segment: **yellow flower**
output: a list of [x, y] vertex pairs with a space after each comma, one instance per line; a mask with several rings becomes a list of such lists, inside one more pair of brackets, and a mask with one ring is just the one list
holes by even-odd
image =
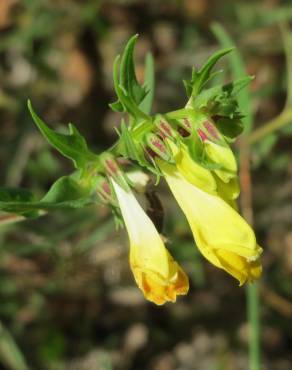
[[188, 292], [189, 284], [187, 276], [179, 265], [172, 257], [165, 247], [163, 242], [152, 221], [144, 211], [131, 191], [126, 191], [112, 179], [112, 181], [129, 237], [130, 243], [130, 263], [133, 274], [137, 284], [142, 291], [147, 299], [159, 305], [163, 304], [167, 301], [175, 301], [177, 295], [183, 295]]
[[159, 159], [158, 163], [173, 194], [186, 217], [192, 230], [197, 245], [203, 256], [216, 266], [224, 270], [240, 281], [240, 285], [258, 278], [261, 274], [262, 269], [259, 259], [262, 250], [257, 244], [253, 230], [239, 214], [219, 196], [208, 194], [184, 179], [174, 166], [160, 160]]

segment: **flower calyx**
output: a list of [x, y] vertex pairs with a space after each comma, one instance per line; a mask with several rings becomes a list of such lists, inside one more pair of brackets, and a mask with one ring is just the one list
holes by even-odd
[[103, 167], [106, 175], [110, 178], [114, 178], [116, 182], [126, 190], [129, 188], [128, 182], [125, 175], [119, 166], [115, 158], [111, 153], [105, 152], [100, 156], [100, 160]]
[[157, 133], [163, 140], [168, 139], [175, 139], [178, 137], [178, 133], [164, 117], [160, 115], [159, 115], [155, 118], [154, 125], [155, 125], [157, 129]]
[[[153, 133], [149, 133], [145, 135], [145, 139], [147, 147], [150, 148], [150, 155], [154, 157], [156, 157], [157, 156], [165, 161], [170, 162], [172, 161], [172, 155], [165, 141], [164, 141], [157, 135]], [[148, 153], [149, 155], [149, 150]]]
[[117, 203], [116, 198], [111, 185], [109, 181], [104, 177], [103, 176], [99, 176], [96, 183], [96, 191], [99, 198], [103, 204], [117, 206]]

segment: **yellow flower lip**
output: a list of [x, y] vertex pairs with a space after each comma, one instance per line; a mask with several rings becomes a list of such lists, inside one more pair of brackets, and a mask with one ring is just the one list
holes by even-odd
[[164, 245], [162, 239], [151, 220], [140, 205], [132, 192], [125, 190], [112, 179], [112, 183], [118, 200], [121, 211], [129, 237], [130, 243], [130, 264], [136, 283], [147, 299], [159, 305], [168, 301], [175, 302], [177, 295], [182, 295], [187, 293], [189, 288], [188, 278], [182, 269], [172, 257]]
[[134, 261], [130, 256], [130, 262], [136, 283], [143, 292], [144, 296], [150, 301], [158, 305], [162, 305], [166, 302], [175, 302], [177, 295], [184, 295], [188, 293], [189, 287], [188, 279], [186, 275], [176, 262], [172, 260], [171, 256], [169, 254], [169, 259], [172, 266], [172, 270], [174, 270], [174, 273], [166, 278], [160, 275], [158, 272], [145, 269], [144, 270], [138, 265]]
[[257, 244], [253, 230], [241, 216], [227, 203], [220, 196], [207, 193], [189, 182], [184, 178], [174, 166], [161, 161], [158, 163], [173, 194], [186, 217], [192, 230], [198, 248], [205, 258], [217, 267], [224, 270], [234, 277], [239, 280], [240, 285], [258, 278], [261, 273], [261, 265], [259, 260], [262, 250]]

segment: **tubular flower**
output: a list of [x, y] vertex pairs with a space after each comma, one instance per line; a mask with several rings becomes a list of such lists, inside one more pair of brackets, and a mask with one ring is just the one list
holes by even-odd
[[165, 247], [163, 242], [153, 223], [140, 205], [131, 191], [126, 191], [112, 179], [113, 185], [127, 230], [130, 242], [130, 264], [136, 282], [146, 298], [158, 305], [162, 305], [167, 301], [176, 301], [176, 296], [187, 294], [189, 287], [188, 278], [182, 269], [172, 257]]
[[216, 266], [224, 270], [237, 279], [241, 285], [247, 282], [257, 279], [261, 274], [262, 268], [259, 259], [262, 250], [257, 244], [253, 230], [239, 214], [219, 196], [208, 194], [184, 179], [174, 166], [159, 160], [158, 163], [173, 194], [186, 217], [192, 230], [197, 245], [203, 256]]

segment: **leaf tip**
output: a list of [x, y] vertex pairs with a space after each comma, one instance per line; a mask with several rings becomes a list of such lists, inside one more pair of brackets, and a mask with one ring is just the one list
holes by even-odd
[[31, 114], [33, 110], [31, 100], [29, 99], [27, 99], [27, 106], [30, 112]]

